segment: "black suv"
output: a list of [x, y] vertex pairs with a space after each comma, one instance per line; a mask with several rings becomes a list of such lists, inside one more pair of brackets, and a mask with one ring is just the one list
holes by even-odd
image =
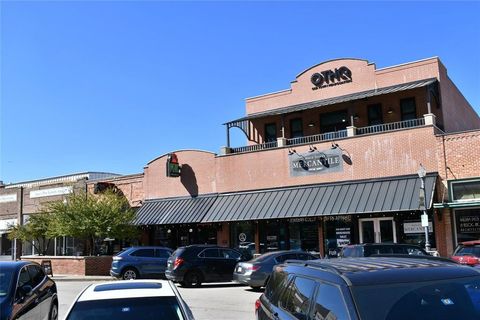
[[344, 258], [349, 257], [367, 257], [378, 254], [382, 255], [386, 255], [390, 254], [395, 255], [401, 254], [410, 255], [415, 255], [428, 256], [427, 252], [419, 246], [407, 244], [381, 243], [373, 243], [371, 244], [364, 244], [348, 245], [342, 248], [339, 256]]
[[312, 320], [316, 319], [367, 320], [451, 320], [456, 319], [469, 320], [480, 319], [480, 272], [472, 268], [460, 265], [450, 260], [428, 256], [406, 256], [401, 258], [397, 257], [379, 257], [300, 261], [290, 261], [276, 266], [265, 291], [255, 305], [257, 319], [293, 319]]
[[199, 286], [205, 282], [221, 282], [232, 281], [233, 273], [236, 263], [247, 259], [239, 251], [228, 248], [210, 245], [189, 245], [191, 246], [180, 247], [171, 255], [167, 262], [167, 269], [165, 273], [167, 279], [177, 282], [186, 287]]

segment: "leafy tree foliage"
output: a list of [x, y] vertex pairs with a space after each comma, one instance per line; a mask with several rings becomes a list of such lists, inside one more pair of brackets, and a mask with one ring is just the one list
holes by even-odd
[[[66, 201], [55, 201], [45, 204], [42, 208], [42, 212], [31, 216], [30, 220], [25, 225], [12, 228], [10, 237], [31, 242], [39, 238], [48, 239], [63, 236], [67, 236], [84, 240], [87, 244], [84, 254], [94, 255], [98, 253], [95, 244], [106, 238], [115, 239], [134, 239], [138, 234], [138, 229], [132, 225], [135, 215], [126, 198], [112, 190], [108, 190], [101, 194], [73, 193], [67, 196]], [[48, 247], [38, 251], [45, 253]]]
[[38, 213], [40, 214], [31, 215], [28, 221], [25, 225], [16, 225], [9, 228], [9, 233], [8, 237], [12, 240], [16, 238], [24, 242], [29, 242], [34, 247], [36, 252], [45, 255], [51, 243], [51, 241], [55, 236], [55, 231], [53, 227], [54, 216], [50, 213]]

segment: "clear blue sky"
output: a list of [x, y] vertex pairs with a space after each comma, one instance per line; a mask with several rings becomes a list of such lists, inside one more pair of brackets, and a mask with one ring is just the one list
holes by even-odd
[[[169, 151], [181, 149], [199, 149], [217, 152], [227, 139], [223, 122], [235, 119], [245, 114], [244, 98], [289, 88], [290, 83], [301, 70], [328, 59], [343, 57], [363, 58], [375, 63], [378, 68], [439, 55], [448, 70], [449, 75], [476, 110], [480, 113], [480, 2], [474, 2], [266, 2], [242, 2], [86, 1], [66, 1], [1, 1], [1, 45], [0, 180], [9, 183], [87, 171], [104, 171], [125, 174], [140, 173], [147, 162]], [[237, 145], [245, 145], [240, 131], [233, 129], [232, 134]]]

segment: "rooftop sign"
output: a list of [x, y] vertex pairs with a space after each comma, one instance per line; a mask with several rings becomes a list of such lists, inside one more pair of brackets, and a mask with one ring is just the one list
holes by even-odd
[[314, 90], [339, 85], [352, 82], [352, 73], [350, 69], [345, 66], [331, 70], [327, 70], [320, 72], [314, 73], [311, 77], [311, 81], [314, 86], [316, 86], [311, 89]]

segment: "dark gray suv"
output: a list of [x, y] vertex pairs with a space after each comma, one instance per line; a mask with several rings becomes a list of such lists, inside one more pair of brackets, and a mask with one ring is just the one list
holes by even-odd
[[480, 319], [480, 272], [472, 268], [460, 265], [450, 260], [428, 256], [406, 256], [401, 258], [397, 257], [378, 257], [300, 261], [290, 261], [276, 266], [264, 292], [255, 305], [257, 320], [274, 319], [299, 319], [306, 320], [327, 319], [350, 320], [451, 320], [456, 319], [469, 320]]

